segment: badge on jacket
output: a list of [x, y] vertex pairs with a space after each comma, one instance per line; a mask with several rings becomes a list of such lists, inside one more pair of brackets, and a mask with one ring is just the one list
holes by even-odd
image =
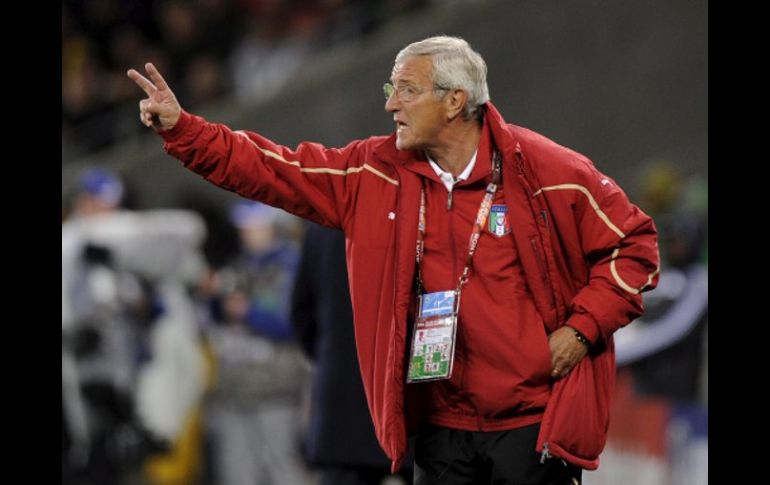
[[492, 205], [488, 221], [488, 231], [492, 234], [498, 237], [501, 237], [510, 233], [511, 229], [507, 215], [508, 207], [504, 203], [499, 205]]

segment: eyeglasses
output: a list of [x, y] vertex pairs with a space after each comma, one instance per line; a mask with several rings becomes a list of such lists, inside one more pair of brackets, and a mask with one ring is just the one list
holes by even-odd
[[[419, 89], [411, 85], [403, 85], [397, 88], [393, 84], [388, 82], [383, 85], [383, 90], [386, 101], [389, 100], [394, 93], [401, 102], [411, 102], [418, 96], [426, 91], [425, 89]], [[450, 89], [435, 85], [434, 84], [433, 91], [446, 91]]]

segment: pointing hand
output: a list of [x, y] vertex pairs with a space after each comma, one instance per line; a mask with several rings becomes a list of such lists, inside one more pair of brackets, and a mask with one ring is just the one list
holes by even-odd
[[152, 63], [146, 63], [145, 68], [150, 79], [148, 79], [134, 69], [129, 69], [127, 75], [149, 96], [139, 102], [140, 114], [140, 119], [143, 124], [152, 128], [157, 132], [169, 130], [175, 126], [179, 119], [181, 112], [181, 107], [175, 96], [162, 76]]

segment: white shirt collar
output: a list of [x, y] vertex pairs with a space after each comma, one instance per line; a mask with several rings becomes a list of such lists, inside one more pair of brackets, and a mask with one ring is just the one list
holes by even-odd
[[452, 191], [454, 184], [461, 181], [468, 179], [476, 162], [478, 150], [477, 148], [463, 172], [455, 178], [453, 176], [450, 172], [444, 171], [426, 152], [426, 157], [427, 157], [430, 165], [446, 187], [448, 191]]

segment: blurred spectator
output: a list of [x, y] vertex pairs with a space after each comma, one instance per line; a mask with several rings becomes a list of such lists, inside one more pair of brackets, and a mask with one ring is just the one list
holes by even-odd
[[198, 413], [203, 389], [205, 367], [199, 344], [196, 322], [187, 288], [202, 267], [199, 249], [204, 233], [202, 221], [194, 214], [184, 211], [161, 210], [136, 212], [119, 209], [125, 191], [119, 178], [107, 170], [92, 168], [81, 173], [71, 215], [62, 225], [62, 373], [64, 430], [69, 437], [69, 445], [62, 450], [63, 481], [89, 484], [118, 483], [126, 473], [137, 472], [144, 463], [147, 483], [168, 485], [194, 479], [199, 464], [201, 425]]
[[106, 214], [117, 208], [122, 197], [123, 185], [115, 175], [101, 170], [89, 170], [81, 174], [70, 218], [62, 227], [62, 389], [63, 429], [68, 439], [62, 450], [63, 481], [72, 480], [76, 477], [88, 483], [114, 479], [119, 473], [119, 460], [104, 452], [107, 443], [117, 430], [127, 424], [132, 419], [131, 398], [131, 376], [132, 362], [129, 350], [126, 346], [130, 329], [115, 308], [117, 292], [113, 258], [107, 249], [91, 244], [84, 233], [84, 223], [98, 214]]
[[75, 215], [82, 217], [86, 217], [98, 214], [111, 212], [112, 210], [117, 209], [123, 199], [124, 191], [123, 184], [117, 176], [108, 171], [99, 169], [89, 169], [81, 173], [79, 181], [79, 192], [75, 198], [74, 205]]
[[[312, 385], [309, 423], [304, 442], [304, 449], [307, 461], [320, 469], [320, 485], [379, 485], [384, 478], [390, 476], [390, 462], [377, 443], [362, 384], [354, 340], [353, 320], [348, 285], [345, 256], [345, 237], [341, 231], [311, 224], [306, 232], [298, 271], [292, 295], [292, 320], [305, 352], [315, 364]], [[399, 474], [405, 483], [412, 483], [411, 456]]]
[[640, 207], [653, 216], [657, 216], [673, 211], [680, 196], [682, 182], [680, 173], [673, 164], [665, 160], [656, 160], [645, 163], [640, 171]]
[[[101, 68], [95, 55], [93, 43], [89, 39], [82, 37], [76, 37], [67, 40], [62, 47], [62, 119], [64, 134], [77, 126], [79, 131], [68, 142], [79, 145], [83, 150], [95, 150], [113, 142], [111, 123], [104, 123], [108, 114], [110, 101], [107, 97], [104, 79], [101, 74]], [[101, 118], [103, 122], [94, 122], [97, 116]]]
[[298, 434], [300, 397], [306, 381], [306, 369], [295, 341], [288, 318], [289, 293], [296, 269], [298, 251], [295, 242], [285, 236], [286, 225], [295, 224], [278, 210], [263, 204], [243, 201], [235, 205], [231, 212], [231, 220], [238, 229], [241, 243], [241, 253], [208, 281], [209, 291], [215, 295], [212, 310], [213, 323], [207, 331], [214, 352], [217, 369], [216, 384], [211, 397], [208, 416], [213, 448], [213, 471], [219, 485], [253, 484], [303, 484], [308, 479], [299, 455]]
[[619, 369], [612, 404], [612, 418], [607, 446], [603, 455], [603, 466], [591, 477], [591, 483], [602, 484], [624, 483], [681, 485], [707, 482], [708, 460], [707, 344], [708, 310], [707, 223], [708, 197], [706, 181], [696, 177], [684, 178], [673, 162], [656, 160], [641, 166], [639, 181], [640, 206], [653, 217], [659, 230], [659, 243], [662, 262], [658, 287], [644, 295], [645, 314], [630, 325], [615, 333], [616, 362]]
[[705, 402], [706, 375], [702, 370], [706, 360], [706, 339], [708, 312], [707, 221], [707, 188], [698, 178], [685, 182], [674, 165], [666, 161], [656, 161], [646, 165], [642, 170], [641, 207], [652, 215], [658, 227], [662, 267], [659, 286], [645, 295], [646, 313], [632, 326], [622, 329], [616, 336], [617, 365], [630, 365], [636, 392], [644, 396], [659, 396], [687, 403]]

